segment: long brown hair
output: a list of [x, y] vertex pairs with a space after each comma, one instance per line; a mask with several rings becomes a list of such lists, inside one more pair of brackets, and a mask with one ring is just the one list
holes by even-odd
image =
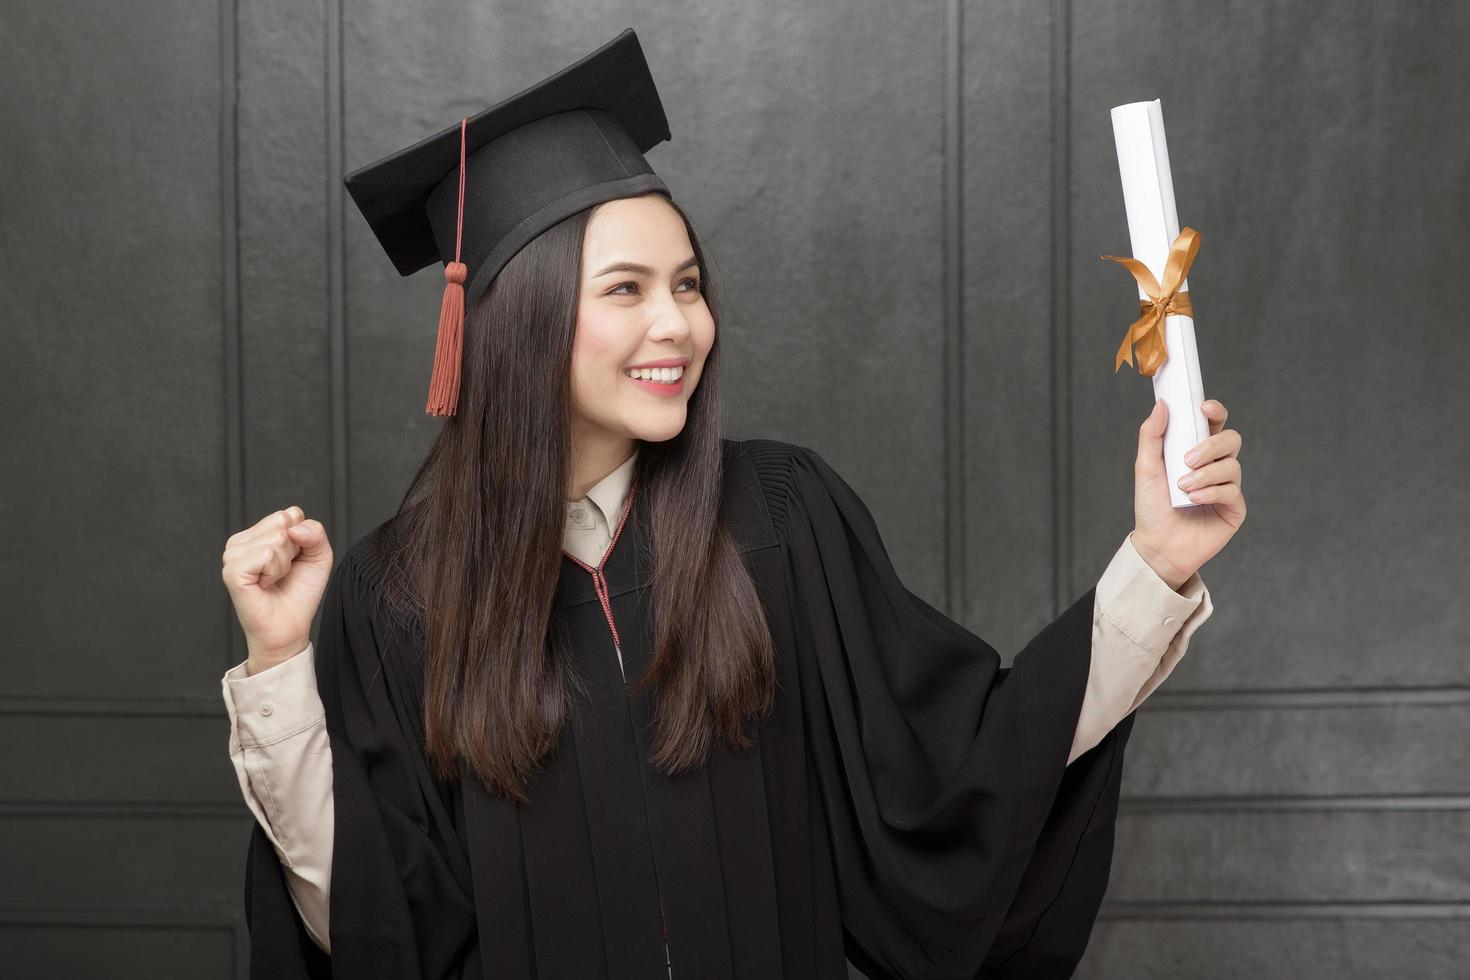
[[[455, 779], [461, 762], [476, 773], [489, 791], [525, 804], [528, 784], [558, 740], [580, 686], [552, 618], [571, 475], [571, 358], [579, 301], [583, 236], [595, 206], [559, 222], [519, 251], [466, 314], [458, 413], [448, 417], [383, 534], [377, 535], [381, 596], [398, 615], [416, 622], [423, 641], [423, 702], [411, 707], [422, 714], [424, 749], [438, 778]], [[734, 750], [753, 746], [744, 721], [764, 719], [771, 708], [775, 658], [765, 613], [727, 525], [718, 517], [722, 483], [719, 305], [704, 250], [684, 209], [670, 201], [686, 225], [716, 331], [681, 433], [664, 443], [642, 443], [635, 469], [634, 520], [647, 520], [652, 542], [654, 657], [636, 687], [654, 686], [654, 765], [671, 775], [703, 763], [716, 738]]]

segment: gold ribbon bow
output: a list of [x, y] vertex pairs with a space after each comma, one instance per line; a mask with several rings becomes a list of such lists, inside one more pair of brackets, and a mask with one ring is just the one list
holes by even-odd
[[1141, 376], [1152, 376], [1167, 358], [1165, 338], [1165, 318], [1169, 315], [1194, 316], [1188, 291], [1178, 292], [1179, 286], [1186, 278], [1200, 244], [1200, 235], [1193, 229], [1185, 226], [1171, 244], [1160, 285], [1144, 263], [1132, 258], [1101, 254], [1102, 259], [1119, 262], [1129, 270], [1150, 299], [1140, 300], [1141, 317], [1132, 324], [1116, 354], [1115, 373], [1124, 362], [1133, 367], [1132, 348], [1137, 344], [1139, 359], [1136, 369]]

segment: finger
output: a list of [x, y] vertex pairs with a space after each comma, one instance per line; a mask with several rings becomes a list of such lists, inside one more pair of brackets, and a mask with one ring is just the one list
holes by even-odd
[[1167, 425], [1167, 403], [1157, 398], [1150, 414], [1141, 424], [1139, 430], [1137, 456], [1135, 462], [1135, 470], [1141, 473], [1152, 474], [1163, 470], [1163, 447], [1164, 435]]
[[263, 534], [278, 530], [283, 530], [300, 522], [305, 517], [304, 512], [297, 504], [268, 514], [254, 525], [233, 535], [227, 540], [226, 549], [233, 547], [248, 547]]
[[279, 563], [280, 550], [272, 543], [263, 543], [249, 549], [238, 549], [233, 558], [225, 563], [221, 573], [227, 585], [239, 587], [268, 585], [272, 574], [279, 576], [283, 571]]
[[1240, 486], [1234, 483], [1222, 483], [1190, 491], [1188, 497], [1192, 503], [1215, 504], [1240, 513], [1244, 512], [1243, 492]]
[[1208, 420], [1210, 433], [1215, 434], [1222, 430], [1228, 418], [1228, 412], [1223, 404], [1214, 400], [1207, 400], [1201, 403], [1201, 411]]
[[324, 527], [320, 522], [314, 519], [307, 519], [287, 529], [292, 541], [298, 545], [301, 559], [313, 563], [330, 561], [332, 553], [329, 539]]
[[1191, 470], [1179, 479], [1178, 484], [1181, 489], [1188, 490], [1201, 489], [1208, 486], [1226, 483], [1240, 483], [1241, 471], [1239, 461], [1234, 457], [1228, 457]]
[[290, 558], [286, 554], [281, 546], [277, 544], [273, 544], [264, 549], [265, 558], [261, 566], [261, 573], [256, 582], [257, 587], [264, 589], [269, 587], [287, 574], [291, 564]]
[[1187, 465], [1196, 467], [1219, 458], [1238, 455], [1242, 442], [1239, 430], [1225, 429], [1201, 441], [1185, 453], [1184, 459]]
[[252, 550], [264, 542], [275, 540], [289, 540], [289, 536], [283, 539], [282, 535], [304, 518], [304, 511], [298, 506], [295, 505], [268, 515], [255, 525], [231, 537], [228, 542], [222, 560], [227, 561], [243, 552]]

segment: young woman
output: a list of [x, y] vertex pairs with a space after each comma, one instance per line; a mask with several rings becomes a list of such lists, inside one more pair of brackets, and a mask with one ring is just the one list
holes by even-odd
[[[1140, 427], [1133, 528], [1101, 578], [1002, 669], [998, 652], [901, 585], [864, 503], [816, 451], [776, 440], [720, 437], [719, 307], [698, 236], [666, 190], [614, 185], [588, 170], [573, 181], [603, 195], [591, 204], [560, 187], [547, 199], [570, 201], [525, 240], [495, 251], [527, 219], [503, 214], [462, 271], [453, 268], [476, 216], [463, 189], [433, 234], [450, 278], [469, 283], [451, 413], [394, 515], [335, 558], [324, 527], [293, 505], [230, 537], [221, 571], [248, 641], [249, 657], [223, 680], [241, 789], [256, 818], [246, 873], [253, 974], [277, 977], [846, 978], [845, 956], [873, 977], [1066, 977], [1083, 954], [1108, 877], [1124, 749], [1137, 707], [1168, 675], [1212, 607], [1198, 571], [1243, 521], [1237, 436], [1215, 402], [1196, 474], [1204, 507], [1174, 510], [1164, 481], [1161, 402]], [[465, 121], [458, 127], [460, 161], [442, 181], [507, 180], [535, 132], [525, 115], [481, 146], [513, 153], [480, 170]], [[625, 57], [628, 31], [573, 69], [610, 56]], [[582, 127], [587, 120], [564, 108], [529, 116]], [[565, 128], [548, 140], [561, 161], [573, 138]], [[565, 72], [495, 108], [524, 104]], [[605, 116], [583, 147], [603, 153]]]

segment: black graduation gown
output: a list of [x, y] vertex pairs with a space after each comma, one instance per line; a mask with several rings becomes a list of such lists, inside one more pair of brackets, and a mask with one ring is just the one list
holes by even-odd
[[[571, 629], [578, 668], [589, 687], [523, 810], [488, 794], [472, 776], [449, 785], [431, 778], [421, 749], [421, 646], [396, 632], [374, 606], [372, 544], [366, 536], [339, 559], [324, 599], [316, 669], [333, 755], [335, 822], [328, 957], [310, 940], [290, 901], [283, 870], [259, 826], [251, 832], [245, 892], [253, 977], [587, 980], [666, 977], [664, 928], [674, 980], [846, 980], [844, 954], [872, 978], [1069, 977], [1084, 952], [1109, 875], [1123, 753], [1135, 716], [1129, 715], [1096, 747], [1066, 766], [1090, 663], [1093, 588], [1036, 635], [1006, 669], [993, 647], [907, 590], [896, 576], [869, 511], [847, 483], [810, 448], [762, 439], [726, 442], [724, 510], [765, 605], [777, 653], [777, 699], [754, 750], [737, 754], [718, 746], [703, 767], [671, 779], [650, 767], [649, 698], [626, 698], [607, 617], [588, 571], [565, 556], [554, 614]], [[631, 683], [650, 662], [649, 585], [635, 486], [628, 520], [604, 564], [609, 606]]]

